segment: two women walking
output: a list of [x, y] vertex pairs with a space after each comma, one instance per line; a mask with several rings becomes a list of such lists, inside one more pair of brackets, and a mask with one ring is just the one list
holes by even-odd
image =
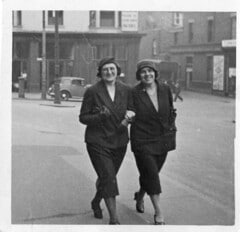
[[159, 83], [156, 79], [158, 74], [154, 63], [147, 60], [138, 62], [136, 76], [139, 83], [132, 89], [126, 85], [118, 81], [117, 78], [121, 72], [119, 65], [113, 58], [104, 58], [99, 63], [97, 75], [101, 80], [86, 90], [79, 117], [80, 122], [86, 125], [85, 140], [90, 159], [98, 177], [96, 184], [96, 193], [91, 203], [95, 218], [102, 218], [101, 200], [104, 199], [109, 215], [109, 224], [120, 224], [117, 213], [116, 206], [116, 196], [119, 195], [117, 180], [117, 174], [124, 158], [129, 139], [128, 134], [128, 124], [131, 124], [130, 132], [131, 140], [131, 146], [139, 172], [139, 183], [140, 187], [134, 196], [136, 203], [136, 211], [144, 213], [144, 196], [146, 192], [149, 195], [153, 205], [154, 211], [154, 224], [159, 225], [164, 224], [163, 214], [160, 208], [160, 199], [161, 187], [159, 177], [159, 173], [166, 159], [168, 151], [175, 149], [175, 138], [176, 128], [174, 123], [176, 114], [173, 108], [171, 91], [167, 85]]

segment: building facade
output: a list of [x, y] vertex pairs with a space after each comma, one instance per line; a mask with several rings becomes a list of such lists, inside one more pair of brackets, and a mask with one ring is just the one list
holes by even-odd
[[218, 94], [231, 95], [235, 96], [236, 80], [236, 13], [226, 12], [185, 12], [183, 20], [183, 30], [174, 34], [175, 39], [173, 45], [170, 50], [171, 57], [181, 64], [182, 70], [182, 81], [185, 85], [187, 89], [199, 89]]
[[236, 86], [236, 12], [147, 12], [143, 17], [142, 25], [148, 25], [142, 28], [142, 32], [148, 33], [142, 40], [140, 46], [140, 57], [145, 58], [149, 57], [154, 59], [169, 60], [174, 61], [179, 63], [181, 67], [179, 78], [183, 86], [188, 89], [203, 91], [215, 94], [228, 95], [235, 96]]
[[[85, 84], [93, 84], [96, 80], [97, 65], [100, 59], [106, 56], [114, 56], [121, 66], [123, 75], [121, 79], [125, 82], [131, 84], [135, 82], [135, 70], [131, 67], [135, 67], [138, 59], [139, 45], [141, 38], [143, 34], [139, 32], [138, 25], [138, 12], [102, 11], [58, 11], [59, 18], [58, 22], [59, 34], [59, 76], [77, 76], [85, 78]], [[26, 90], [30, 92], [37, 92], [41, 90], [42, 66], [42, 42], [43, 20], [43, 11], [13, 11], [13, 39], [12, 72], [12, 82], [18, 82], [18, 77], [23, 73], [27, 73]], [[45, 23], [46, 39], [46, 65], [47, 87], [54, 81], [55, 75], [55, 11], [45, 11], [45, 15], [44, 19]]]

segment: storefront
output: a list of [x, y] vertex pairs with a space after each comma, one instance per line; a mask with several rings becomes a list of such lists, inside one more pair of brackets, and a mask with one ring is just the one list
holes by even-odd
[[[59, 66], [60, 76], [73, 76], [86, 78], [85, 84], [93, 84], [96, 80], [97, 65], [100, 59], [106, 56], [114, 56], [119, 63], [123, 74], [122, 81], [131, 84], [135, 83], [135, 70], [131, 67], [135, 67], [138, 59], [139, 45], [141, 38], [144, 34], [127, 32], [128, 33], [117, 33], [113, 34], [101, 33], [67, 33], [59, 35]], [[26, 91], [31, 92], [39, 92], [41, 89], [41, 64], [41, 52], [42, 46], [41, 41], [42, 37], [42, 33], [13, 33], [13, 49], [12, 72], [12, 83], [18, 82], [18, 78], [21, 74], [23, 72], [27, 73], [26, 87]], [[47, 68], [46, 72], [47, 76], [47, 87], [54, 81], [55, 73], [54, 48], [54, 33], [47, 34], [46, 55]]]
[[236, 40], [223, 40], [222, 43], [222, 47], [224, 55], [224, 63], [225, 71], [224, 69], [225, 83], [225, 95], [228, 96], [235, 97], [236, 93]]

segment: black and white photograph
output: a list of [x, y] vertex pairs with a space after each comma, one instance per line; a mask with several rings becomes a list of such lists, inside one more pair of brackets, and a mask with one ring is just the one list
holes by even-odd
[[82, 3], [75, 0], [65, 1], [24, 1], [4, 0], [1, 6], [1, 61], [0, 94], [1, 108], [0, 221], [0, 232], [21, 231], [129, 231], [239, 231], [239, 122], [239, 90], [237, 49], [238, 15], [237, 1], [203, 1], [196, 3], [185, 1], [174, 3], [174, 1], [159, 2], [152, 0], [145, 2], [109, 1], [105, 0]]

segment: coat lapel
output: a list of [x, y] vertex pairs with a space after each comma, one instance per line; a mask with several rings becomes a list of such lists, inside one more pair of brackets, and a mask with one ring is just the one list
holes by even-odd
[[139, 87], [138, 91], [139, 97], [145, 106], [152, 112], [156, 115], [158, 114], [158, 113], [155, 108], [152, 102], [145, 89], [143, 86], [143, 85], [140, 84]]
[[97, 94], [101, 100], [102, 105], [105, 105], [114, 115], [117, 119], [121, 119], [120, 118], [118, 114], [117, 108], [121, 105], [121, 101], [123, 92], [121, 91], [121, 87], [118, 82], [116, 82], [116, 86], [115, 93], [114, 101], [112, 101], [111, 97], [110, 97], [106, 87], [103, 81], [100, 81], [99, 86], [99, 90]]

